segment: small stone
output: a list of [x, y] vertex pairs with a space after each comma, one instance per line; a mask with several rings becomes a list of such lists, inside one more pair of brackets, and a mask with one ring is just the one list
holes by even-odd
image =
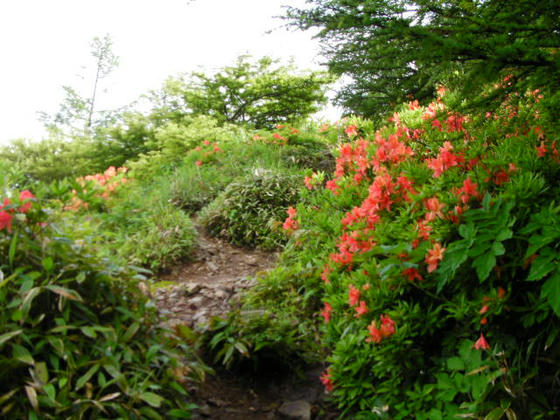
[[253, 256], [248, 256], [250, 257], [247, 257], [245, 262], [249, 265], [254, 266], [258, 265], [257, 257]]
[[228, 294], [224, 291], [219, 289], [215, 291], [215, 298], [219, 299], [223, 299], [222, 300], [228, 297]]
[[280, 407], [278, 411], [280, 415], [287, 419], [302, 420], [311, 420], [311, 411], [312, 409], [311, 404], [306, 401], [298, 400], [299, 401], [284, 402]]
[[183, 287], [184, 293], [186, 296], [190, 296], [195, 294], [199, 292], [202, 288], [202, 287], [200, 284], [196, 283], [194, 284], [185, 284]]
[[209, 417], [211, 414], [211, 410], [208, 404], [204, 404], [198, 408], [199, 412], [204, 416]]
[[224, 291], [225, 293], [232, 294], [233, 292], [233, 288], [229, 286], [225, 285], [222, 285], [218, 286], [218, 289]]
[[189, 308], [192, 309], [196, 309], [201, 306], [202, 303], [204, 298], [201, 296], [195, 296], [195, 297], [189, 300]]

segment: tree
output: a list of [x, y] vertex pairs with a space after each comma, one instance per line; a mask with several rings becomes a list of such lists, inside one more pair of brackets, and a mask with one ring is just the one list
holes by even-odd
[[63, 86], [65, 93], [65, 97], [58, 111], [52, 116], [44, 112], [40, 112], [39, 116], [46, 128], [57, 133], [61, 133], [66, 136], [71, 137], [90, 135], [92, 130], [99, 126], [105, 126], [113, 120], [114, 116], [111, 112], [105, 111], [101, 112], [95, 111], [96, 99], [100, 80], [106, 77], [115, 69], [118, 64], [118, 58], [112, 53], [112, 40], [108, 34], [101, 38], [95, 37], [91, 43], [91, 55], [95, 60], [95, 76], [93, 80], [93, 85], [92, 96], [88, 98], [83, 96], [75, 89], [69, 86]]
[[306, 117], [320, 109], [320, 105], [326, 102], [325, 88], [333, 78], [324, 72], [307, 72], [297, 74], [293, 65], [282, 66], [267, 56], [255, 62], [249, 61], [249, 56], [240, 56], [234, 66], [225, 67], [211, 76], [201, 72], [194, 72], [187, 76], [168, 79], [162, 91], [154, 99], [158, 104], [155, 114], [164, 119], [179, 120], [184, 116], [208, 115], [223, 123], [239, 123], [258, 128], [270, 127], [279, 123], [291, 123]]
[[118, 65], [118, 58], [112, 51], [112, 41], [110, 35], [106, 34], [102, 39], [95, 37], [91, 44], [91, 54], [96, 60], [96, 73], [92, 95], [89, 104], [89, 109], [86, 127], [91, 127], [92, 121], [92, 116], [94, 109], [97, 91], [99, 80], [104, 78], [110, 74]]
[[[372, 117], [383, 115], [396, 104], [411, 96], [421, 99], [432, 97], [437, 83], [460, 83], [464, 94], [472, 97], [476, 95], [487, 103], [494, 99], [502, 99], [513, 90], [548, 86], [555, 93], [560, 82], [560, 2], [556, 0], [408, 0], [309, 0], [310, 8], [289, 8], [286, 18], [299, 29], [320, 28], [318, 35], [330, 69], [334, 74], [350, 76], [351, 80], [337, 95], [337, 102], [356, 113]], [[510, 80], [489, 96], [480, 96], [487, 84], [499, 82], [510, 75]]]

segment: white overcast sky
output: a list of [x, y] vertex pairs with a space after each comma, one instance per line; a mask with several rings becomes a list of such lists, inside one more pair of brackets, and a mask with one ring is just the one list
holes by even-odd
[[[319, 69], [321, 60], [317, 43], [309, 33], [289, 31], [281, 28], [284, 22], [272, 16], [283, 15], [282, 5], [304, 5], [304, 0], [14, 0], [0, 0], [0, 144], [10, 139], [24, 137], [39, 140], [43, 134], [41, 123], [37, 121], [37, 111], [55, 112], [63, 98], [62, 84], [72, 86], [84, 96], [90, 97], [94, 76], [87, 73], [95, 67], [90, 52], [90, 43], [95, 36], [103, 37], [107, 32], [113, 38], [113, 51], [120, 59], [120, 65], [110, 76], [102, 80], [98, 99], [99, 109], [110, 109], [128, 104], [149, 90], [159, 88], [167, 76], [199, 69], [199, 65], [209, 70], [232, 64], [237, 56], [248, 53], [256, 57], [267, 55], [285, 60], [294, 57], [296, 65], [303, 69]], [[272, 34], [265, 33], [272, 29]]]

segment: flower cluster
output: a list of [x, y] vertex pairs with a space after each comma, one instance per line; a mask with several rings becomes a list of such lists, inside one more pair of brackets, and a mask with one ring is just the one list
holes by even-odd
[[[82, 177], [76, 179], [77, 183], [81, 186], [80, 194], [87, 194], [90, 187], [94, 192], [94, 197], [106, 200], [117, 191], [119, 187], [127, 183], [130, 180], [123, 175], [129, 170], [125, 167], [116, 168], [112, 165], [103, 173], [99, 173]], [[79, 193], [75, 188], [72, 192], [73, 196], [70, 204], [65, 206], [63, 210], [73, 211], [77, 211], [81, 209], [88, 209], [89, 205], [89, 202], [83, 199], [79, 198]]]
[[288, 216], [285, 220], [283, 224], [283, 229], [289, 232], [291, 232], [297, 230], [299, 226], [297, 220], [294, 219], [297, 215], [297, 211], [293, 207], [289, 207], [287, 211]]
[[378, 329], [378, 323], [374, 319], [368, 327], [369, 336], [366, 340], [367, 342], [380, 343], [384, 339], [389, 337], [395, 333], [395, 322], [387, 315], [380, 315], [380, 325]]
[[0, 231], [5, 229], [9, 232], [11, 232], [13, 216], [16, 213], [27, 213], [31, 208], [33, 204], [35, 197], [29, 190], [25, 190], [20, 192], [18, 199], [14, 204], [9, 198], [5, 198], [0, 206]]
[[289, 144], [291, 140], [295, 139], [296, 135], [300, 134], [300, 130], [296, 128], [287, 126], [283, 124], [280, 124], [276, 126], [277, 131], [272, 133], [270, 136], [269, 133], [255, 134], [252, 138], [253, 141], [258, 141], [269, 144], [274, 144], [282, 146]]
[[197, 158], [195, 161], [195, 165], [200, 167], [205, 163], [212, 161], [215, 155], [221, 153], [225, 152], [219, 147], [217, 142], [213, 143], [206, 139], [205, 139], [201, 146], [197, 146], [192, 150], [188, 154], [195, 153]]

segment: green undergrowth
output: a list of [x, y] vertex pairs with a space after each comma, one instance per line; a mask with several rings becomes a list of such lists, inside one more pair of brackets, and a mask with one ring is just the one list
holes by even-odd
[[88, 232], [62, 220], [52, 221], [48, 214], [53, 211], [34, 199], [21, 199], [33, 195], [23, 192], [18, 199], [13, 197], [3, 204], [0, 237], [0, 411], [2, 418], [50, 419], [77, 418], [169, 419], [189, 418], [193, 405], [186, 389], [187, 383], [203, 377], [208, 369], [198, 359], [192, 346], [171, 331], [161, 327], [154, 307], [139, 290], [138, 284], [143, 278], [137, 271], [115, 265], [96, 254], [96, 245], [88, 242]]

